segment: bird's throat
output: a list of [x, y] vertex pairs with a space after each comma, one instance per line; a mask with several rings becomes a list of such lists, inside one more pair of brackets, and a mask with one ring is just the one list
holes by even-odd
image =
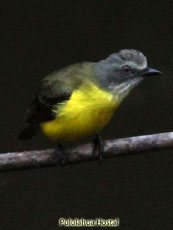
[[110, 84], [108, 88], [111, 93], [112, 91], [112, 93], [115, 97], [115, 98], [119, 100], [123, 100], [130, 92], [134, 87], [142, 81], [142, 78], [138, 78], [131, 80], [117, 84]]

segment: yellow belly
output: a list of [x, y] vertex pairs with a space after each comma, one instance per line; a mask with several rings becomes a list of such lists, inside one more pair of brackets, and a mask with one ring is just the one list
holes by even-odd
[[52, 139], [59, 140], [76, 140], [95, 133], [103, 128], [109, 121], [114, 111], [118, 106], [120, 104], [120, 100], [115, 100], [115, 97], [111, 94], [105, 91], [100, 89], [94, 84], [90, 83], [91, 84], [86, 84], [81, 87], [73, 92], [69, 100], [63, 103], [57, 105], [54, 111], [56, 115], [55, 120], [50, 121], [41, 123], [41, 128], [45, 135]]

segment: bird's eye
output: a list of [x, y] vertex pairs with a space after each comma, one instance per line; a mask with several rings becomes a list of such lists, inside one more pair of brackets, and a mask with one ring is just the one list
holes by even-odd
[[122, 70], [126, 73], [130, 72], [131, 71], [131, 67], [127, 65], [123, 65], [125, 66], [122, 66]]

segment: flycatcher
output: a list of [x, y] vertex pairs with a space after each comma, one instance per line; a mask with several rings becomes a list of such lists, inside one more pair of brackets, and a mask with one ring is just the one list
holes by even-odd
[[[27, 111], [26, 123], [29, 124], [19, 136], [19, 138], [24, 140], [33, 137], [41, 129], [47, 137], [56, 141], [59, 143], [61, 140], [72, 141], [84, 138], [92, 134], [96, 134], [96, 138], [94, 139], [95, 147], [98, 147], [100, 158], [103, 153], [103, 144], [98, 133], [110, 120], [114, 112], [131, 90], [145, 78], [151, 75], [161, 74], [161, 72], [155, 69], [149, 68], [148, 66], [146, 57], [139, 51], [131, 49], [124, 49], [117, 53], [114, 53], [105, 59], [97, 62], [86, 62], [74, 64], [60, 70], [52, 73], [44, 78], [41, 83], [40, 87], [36, 93]], [[58, 148], [62, 156], [62, 148], [60, 144], [58, 144]]]

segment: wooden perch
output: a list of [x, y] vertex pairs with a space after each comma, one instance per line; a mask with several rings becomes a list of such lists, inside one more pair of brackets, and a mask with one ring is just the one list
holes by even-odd
[[[167, 132], [169, 133], [164, 133], [149, 135], [140, 136], [110, 140], [105, 141], [105, 158], [116, 157], [114, 156], [120, 155], [137, 153], [145, 151], [173, 147], [173, 132]], [[58, 165], [58, 157], [54, 150], [26, 151], [21, 152], [7, 153], [0, 154], [0, 171], [4, 171], [20, 169], [33, 168], [44, 167], [49, 166]], [[91, 160], [98, 160], [98, 153], [95, 155], [92, 154], [92, 144], [85, 144], [72, 148], [68, 154], [67, 160], [65, 163], [66, 165], [73, 163], [90, 161]]]

